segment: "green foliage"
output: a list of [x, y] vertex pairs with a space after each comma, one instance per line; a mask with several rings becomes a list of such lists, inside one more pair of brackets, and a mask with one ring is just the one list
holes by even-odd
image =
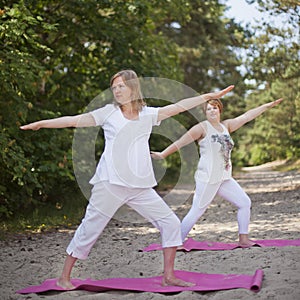
[[297, 86], [297, 80], [292, 80], [288, 83], [279, 81], [274, 82], [268, 89], [251, 94], [247, 99], [247, 110], [258, 105], [277, 99], [280, 95], [284, 94], [284, 101], [277, 107], [273, 108], [245, 126], [234, 134], [235, 141], [238, 141], [238, 152], [234, 158], [239, 162], [239, 165], [256, 165], [279, 159], [295, 159], [299, 158], [299, 147], [300, 143], [299, 138], [299, 107], [300, 103], [299, 92]]
[[31, 102], [24, 100], [34, 96], [37, 90], [37, 82], [44, 70], [42, 65], [36, 58], [47, 53], [51, 53], [51, 49], [40, 43], [37, 33], [42, 30], [46, 32], [54, 29], [54, 26], [44, 23], [39, 16], [33, 16], [21, 0], [21, 2], [10, 7], [5, 7], [1, 10], [0, 31], [1, 40], [3, 47], [0, 53], [0, 74], [1, 90], [0, 113], [1, 126], [0, 141], [0, 165], [1, 171], [0, 204], [0, 214], [7, 217], [11, 215], [17, 210], [38, 202], [39, 192], [43, 187], [39, 179], [37, 174], [31, 171], [33, 167], [30, 157], [26, 154], [35, 147], [23, 138], [18, 127], [26, 120], [28, 113], [34, 110]]
[[181, 73], [178, 63], [178, 56], [173, 42], [161, 34], [160, 28], [170, 16], [184, 19], [187, 10], [183, 7], [185, 1], [169, 1], [165, 3], [158, 1], [100, 1], [90, 0], [82, 2], [77, 0], [67, 1], [21, 1], [3, 1], [0, 13], [0, 34], [2, 47], [0, 53], [0, 80], [1, 84], [0, 107], [1, 132], [0, 155], [1, 178], [0, 189], [0, 215], [7, 217], [13, 216], [23, 209], [36, 208], [45, 204], [56, 203], [57, 199], [64, 201], [65, 194], [78, 194], [72, 168], [71, 144], [73, 135], [73, 130], [41, 130], [37, 132], [23, 132], [19, 130], [19, 125], [40, 119], [57, 117], [61, 115], [81, 113], [89, 102], [99, 93], [108, 88], [111, 75], [123, 68], [133, 68], [142, 76], [158, 76], [181, 79]]
[[175, 19], [163, 29], [163, 32], [175, 41], [178, 46], [178, 50], [180, 57], [180, 63], [181, 67], [184, 71], [184, 83], [198, 91], [205, 92], [216, 88], [219, 89], [230, 84], [240, 85], [237, 92], [244, 93], [242, 77], [237, 68], [241, 63], [241, 59], [233, 50], [246, 46], [246, 38], [249, 33], [231, 20], [224, 17], [225, 5], [216, 0], [212, 1], [204, 1], [198, 0], [196, 1], [189, 1], [190, 9], [189, 14], [189, 18], [183, 22]]
[[268, 102], [280, 98], [285, 98], [279, 108], [273, 109], [257, 119], [252, 129], [248, 131], [241, 142], [242, 145], [241, 152], [245, 153], [245, 158], [244, 162], [253, 165], [262, 163], [277, 159], [298, 159], [300, 146], [299, 133], [300, 112], [299, 75], [300, 77], [298, 31], [300, 10], [297, 1], [285, 1], [263, 0], [258, 2], [261, 11], [272, 16], [278, 16], [282, 19], [286, 20], [285, 24], [280, 26], [269, 21], [257, 25], [256, 34], [252, 36], [246, 62], [247, 70], [246, 78], [252, 81], [255, 80], [257, 86], [262, 86], [261, 91], [251, 94], [247, 100], [248, 106], [253, 107], [258, 104]]

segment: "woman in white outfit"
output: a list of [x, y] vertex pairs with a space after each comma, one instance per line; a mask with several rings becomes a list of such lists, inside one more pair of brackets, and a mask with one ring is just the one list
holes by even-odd
[[138, 78], [135, 72], [131, 70], [123, 70], [114, 75], [111, 80], [111, 87], [114, 97], [115, 103], [107, 105], [88, 113], [74, 116], [67, 116], [49, 120], [44, 120], [21, 126], [22, 130], [37, 130], [41, 128], [55, 128], [101, 126], [104, 131], [105, 143], [105, 148], [95, 173], [90, 182], [93, 186], [89, 203], [84, 218], [75, 233], [67, 249], [67, 255], [61, 275], [57, 282], [58, 285], [66, 289], [74, 288], [71, 282], [71, 272], [77, 259], [86, 259], [92, 247], [103, 230], [118, 208], [124, 204], [128, 205], [150, 221], [161, 232], [164, 260], [164, 271], [162, 285], [190, 286], [194, 284], [175, 278], [174, 269], [174, 263], [177, 246], [182, 245], [180, 220], [153, 189], [156, 183], [153, 171], [148, 141], [152, 130], [152, 126], [159, 125], [161, 121], [194, 107], [216, 97], [221, 97], [231, 90], [233, 85], [219, 92], [211, 93], [185, 99], [173, 104], [162, 107], [147, 107], [143, 99]]
[[223, 109], [223, 105], [219, 99], [213, 99], [204, 103], [203, 110], [206, 115], [207, 120], [199, 123], [194, 126], [178, 140], [173, 143], [161, 152], [151, 152], [152, 157], [158, 159], [163, 159], [188, 144], [197, 141], [200, 149], [200, 158], [195, 175], [196, 188], [191, 209], [182, 221], [182, 240], [184, 241], [186, 237], [196, 222], [203, 214], [213, 200], [216, 195], [220, 196], [235, 205], [238, 209], [237, 215], [239, 234], [239, 245], [243, 247], [251, 247], [254, 243], [248, 238], [248, 230], [250, 219], [251, 200], [232, 176], [232, 168], [230, 156], [234, 144], [231, 138], [230, 133], [235, 131], [248, 122], [257, 117], [268, 109], [278, 105], [283, 99], [279, 99], [262, 105], [250, 110], [243, 114], [235, 118], [225, 120], [221, 122], [221, 114]]

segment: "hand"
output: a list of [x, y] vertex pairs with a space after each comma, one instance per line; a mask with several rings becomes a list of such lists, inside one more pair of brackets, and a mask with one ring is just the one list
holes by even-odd
[[153, 152], [151, 151], [150, 153], [152, 158], [154, 159], [161, 160], [165, 158], [163, 157], [161, 152]]
[[41, 127], [40, 122], [33, 122], [35, 123], [31, 123], [26, 125], [20, 126], [20, 129], [25, 130], [39, 130]]
[[234, 88], [234, 85], [231, 85], [226, 88], [220, 91], [216, 92], [212, 92], [211, 95], [211, 99], [217, 99], [222, 97], [229, 92]]
[[281, 99], [278, 99], [269, 103], [270, 106], [268, 107], [271, 108], [279, 104], [283, 101], [283, 98], [279, 98]]

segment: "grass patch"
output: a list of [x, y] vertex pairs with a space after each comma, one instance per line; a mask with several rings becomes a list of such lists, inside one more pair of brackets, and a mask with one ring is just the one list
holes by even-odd
[[19, 212], [7, 220], [1, 220], [0, 225], [1, 230], [0, 239], [5, 239], [9, 236], [17, 234], [48, 232], [62, 228], [74, 228], [79, 224], [84, 215], [85, 209], [87, 205], [87, 200], [83, 197], [77, 197], [78, 198], [71, 197], [63, 203], [59, 203], [53, 204], [49, 203], [45, 203], [33, 209]]
[[300, 172], [300, 159], [296, 160], [288, 160], [285, 164], [275, 167], [274, 170], [282, 172], [286, 172], [293, 171]]

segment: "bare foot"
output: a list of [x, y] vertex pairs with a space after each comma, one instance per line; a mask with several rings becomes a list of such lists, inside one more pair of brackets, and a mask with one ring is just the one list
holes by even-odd
[[195, 283], [187, 282], [182, 280], [175, 277], [171, 277], [173, 278], [163, 278], [162, 281], [162, 286], [173, 286], [190, 287], [195, 286]]
[[255, 245], [256, 243], [250, 240], [246, 240], [248, 241], [239, 241], [238, 245], [243, 248], [249, 248]]
[[70, 280], [59, 278], [56, 283], [56, 285], [63, 288], [64, 289], [74, 289], [75, 287], [70, 281]]
[[253, 241], [249, 239], [249, 235], [247, 234], [239, 234], [239, 241], [238, 245], [243, 248], [247, 248], [251, 247], [255, 245], [255, 241], [254, 243]]

